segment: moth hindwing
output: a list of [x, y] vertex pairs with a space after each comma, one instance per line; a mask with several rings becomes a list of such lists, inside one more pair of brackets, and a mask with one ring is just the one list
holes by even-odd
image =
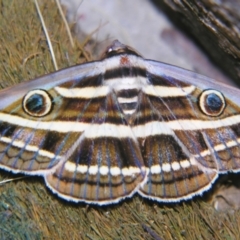
[[117, 202], [137, 192], [144, 197], [165, 202], [176, 202], [193, 197], [209, 189], [219, 174], [230, 171], [237, 172], [240, 166], [240, 148], [239, 144], [240, 126], [240, 91], [218, 83], [210, 79], [192, 72], [158, 62], [144, 59], [131, 48], [116, 41], [107, 50], [105, 56], [102, 60], [71, 67], [1, 91], [0, 98], [0, 167], [15, 173], [23, 173], [31, 175], [42, 175], [48, 187], [62, 198], [76, 202], [80, 201], [102, 205]]

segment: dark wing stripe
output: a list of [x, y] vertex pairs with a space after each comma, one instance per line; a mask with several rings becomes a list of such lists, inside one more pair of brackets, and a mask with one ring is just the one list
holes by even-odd
[[16, 129], [17, 127], [17, 125], [11, 125], [5, 122], [0, 122], [0, 136], [11, 137]]
[[58, 144], [60, 139], [62, 139], [63, 135], [62, 137], [61, 134], [57, 132], [53, 131], [48, 131], [50, 132], [46, 132], [46, 134], [44, 138], [43, 137], [43, 141], [41, 148], [41, 149], [46, 150], [51, 152], [55, 150], [53, 149], [56, 149], [56, 145]]
[[149, 72], [147, 72], [147, 78], [150, 84], [154, 86], [172, 87], [180, 87], [178, 88], [185, 87], [190, 86], [190, 85], [181, 81], [179, 81], [176, 79], [172, 78], [168, 76], [164, 76], [155, 75]]
[[92, 76], [87, 76], [83, 78], [79, 79], [74, 79], [72, 80], [67, 82], [60, 85], [59, 86], [69, 89], [75, 88], [88, 87], [97, 87], [101, 85], [103, 81], [103, 76], [100, 74]]
[[105, 81], [110, 80], [116, 78], [134, 77], [140, 77], [138, 76], [145, 77], [146, 77], [146, 70], [141, 68], [133, 67], [127, 67], [123, 66], [125, 67], [111, 69], [106, 71], [104, 74], [104, 79]]

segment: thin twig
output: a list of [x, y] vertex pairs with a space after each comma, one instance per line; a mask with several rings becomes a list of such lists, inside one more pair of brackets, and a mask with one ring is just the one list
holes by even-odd
[[61, 6], [59, 2], [59, 0], [56, 0], [56, 3], [58, 7], [59, 11], [65, 25], [67, 31], [68, 37], [69, 35], [70, 42], [73, 48], [74, 48], [74, 43], [70, 29], [67, 21], [64, 14]]
[[23, 177], [19, 177], [5, 180], [1, 181], [0, 180], [0, 185], [1, 185], [5, 183], [17, 180], [22, 179], [29, 177], [31, 176], [21, 176]]
[[47, 40], [48, 44], [52, 57], [53, 63], [56, 71], [57, 69], [58, 71], [58, 67], [55, 56], [52, 45], [47, 29], [42, 15], [39, 7], [38, 2], [37, 0], [34, 0], [36, 7], [40, 20], [42, 24], [43, 29]]

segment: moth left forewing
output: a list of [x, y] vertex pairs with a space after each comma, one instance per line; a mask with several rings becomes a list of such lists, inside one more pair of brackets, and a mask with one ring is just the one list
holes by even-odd
[[[95, 63], [87, 64], [59, 71], [28, 82], [23, 83], [1, 91], [0, 100], [0, 167], [15, 172], [20, 172], [28, 174], [45, 174], [48, 170], [53, 168], [63, 157], [85, 129], [86, 126], [82, 125], [76, 131], [72, 131], [76, 124], [77, 115], [73, 116], [71, 110], [66, 110], [69, 105], [69, 101], [64, 101], [63, 97], [56, 91], [55, 87], [63, 85], [67, 83], [75, 84], [82, 81], [82, 79], [90, 76], [89, 67], [95, 70]], [[71, 114], [73, 124], [67, 121]]]
[[[148, 61], [148, 65], [151, 91], [144, 93], [151, 111], [136, 120], [136, 122], [141, 122], [141, 118], [149, 120], [136, 128], [137, 134], [141, 135], [144, 130], [148, 133], [144, 140], [143, 152], [144, 160], [148, 168], [148, 181], [140, 190], [141, 195], [156, 199], [160, 201], [178, 201], [182, 199], [187, 199], [208, 189], [217, 177], [219, 173], [229, 171], [238, 171], [240, 166], [239, 143], [238, 135], [239, 123], [239, 116], [240, 108], [217, 91], [208, 89], [207, 84], [203, 89], [203, 84], [206, 79], [199, 75], [194, 79], [194, 73], [159, 63], [154, 62], [151, 66], [152, 61]], [[204, 110], [206, 103], [205, 98], [216, 101], [220, 104], [215, 110], [220, 112], [208, 114]], [[195, 82], [203, 80], [200, 84], [201, 88]], [[222, 95], [224, 103], [221, 109], [221, 105]], [[166, 92], [161, 90], [168, 85]], [[188, 81], [184, 81], [185, 74]]]

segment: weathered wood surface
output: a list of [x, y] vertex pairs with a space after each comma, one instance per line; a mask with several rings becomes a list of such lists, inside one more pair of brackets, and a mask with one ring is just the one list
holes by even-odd
[[157, 6], [160, 2], [160, 7], [164, 7], [171, 19], [175, 19], [175, 23], [180, 26], [185, 28], [185, 31], [193, 36], [198, 43], [204, 48], [206, 52], [215, 62], [223, 70], [240, 86], [240, 11], [240, 0], [224, 1], [192, 0], [184, 0], [174, 1], [165, 0], [163, 1], [154, 1]]

